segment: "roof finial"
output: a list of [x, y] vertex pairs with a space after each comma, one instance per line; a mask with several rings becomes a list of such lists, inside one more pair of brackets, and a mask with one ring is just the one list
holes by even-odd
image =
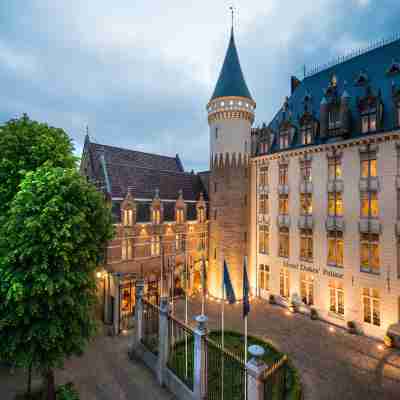
[[231, 31], [233, 34], [234, 20], [234, 7], [232, 6], [230, 6], [231, 14]]

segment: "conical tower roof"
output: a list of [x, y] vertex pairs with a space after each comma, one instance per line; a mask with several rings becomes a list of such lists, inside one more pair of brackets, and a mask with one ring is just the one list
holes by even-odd
[[236, 96], [252, 99], [251, 95], [244, 78], [241, 67], [235, 43], [233, 29], [232, 29], [228, 48], [220, 75], [213, 94], [211, 100], [221, 97]]

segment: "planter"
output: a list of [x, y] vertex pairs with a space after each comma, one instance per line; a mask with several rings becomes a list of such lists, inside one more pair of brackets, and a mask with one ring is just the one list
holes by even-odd
[[353, 321], [348, 321], [347, 324], [347, 329], [350, 334], [358, 334], [359, 332], [357, 328], [356, 323]]
[[271, 294], [269, 297], [269, 303], [272, 304], [276, 304], [275, 296]]
[[310, 316], [311, 320], [316, 320], [320, 317], [318, 317], [318, 313], [316, 309], [315, 308], [311, 308], [310, 312]]

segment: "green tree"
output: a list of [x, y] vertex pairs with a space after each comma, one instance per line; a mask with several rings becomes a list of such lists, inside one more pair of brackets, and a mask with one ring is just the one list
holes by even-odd
[[112, 237], [112, 225], [111, 212], [102, 195], [75, 170], [43, 166], [35, 171], [26, 173], [19, 190], [12, 200], [0, 240], [3, 248], [9, 249], [0, 259], [0, 358], [15, 361], [17, 365], [28, 369], [31, 365], [42, 373], [47, 383], [47, 399], [55, 400], [54, 368], [61, 367], [68, 356], [81, 354], [86, 344], [95, 332], [96, 325], [93, 310], [96, 299], [95, 268], [106, 243]]
[[0, 216], [4, 215], [8, 208], [10, 202], [18, 191], [18, 187], [25, 173], [35, 170], [44, 164], [56, 167], [71, 168], [75, 167], [76, 159], [72, 154], [73, 146], [69, 137], [62, 129], [51, 127], [46, 124], [30, 120], [25, 113], [20, 119], [12, 119], [0, 127]]

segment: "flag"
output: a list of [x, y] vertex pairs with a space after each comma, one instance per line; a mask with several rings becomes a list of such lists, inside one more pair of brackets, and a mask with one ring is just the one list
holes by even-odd
[[230, 278], [227, 264], [225, 260], [224, 261], [224, 266], [223, 283], [227, 298], [230, 304], [234, 304], [236, 301], [236, 299], [232, 284]]
[[202, 280], [202, 286], [203, 296], [206, 296], [207, 292], [207, 283], [206, 285], [207, 279], [206, 264], [204, 256], [202, 258], [202, 276], [201, 274]]
[[249, 294], [249, 284], [247, 270], [247, 257], [244, 257], [244, 261], [243, 280], [243, 318], [247, 317], [250, 311]]

